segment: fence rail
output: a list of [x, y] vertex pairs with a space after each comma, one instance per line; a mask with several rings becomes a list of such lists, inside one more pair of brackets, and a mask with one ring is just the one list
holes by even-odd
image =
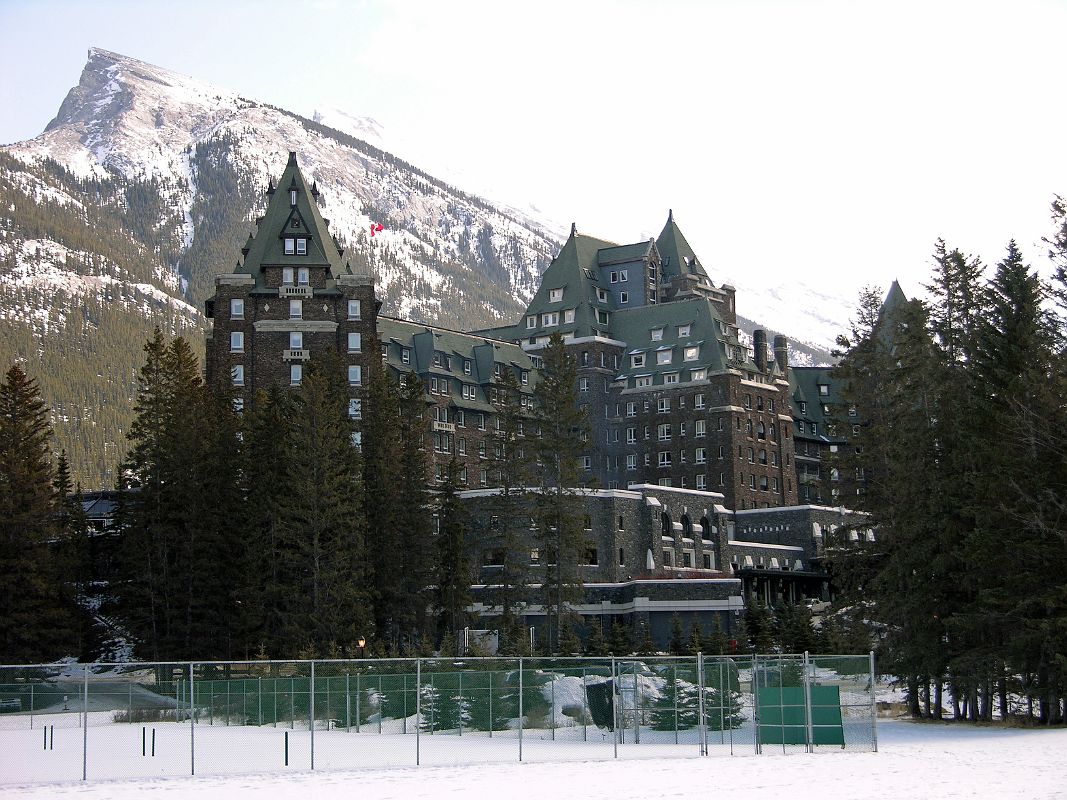
[[757, 754], [771, 747], [787, 752], [876, 750], [873, 656], [815, 656], [802, 655], [680, 657], [396, 659], [32, 665], [0, 666], [0, 745], [5, 755], [0, 784], [310, 769], [545, 760]]

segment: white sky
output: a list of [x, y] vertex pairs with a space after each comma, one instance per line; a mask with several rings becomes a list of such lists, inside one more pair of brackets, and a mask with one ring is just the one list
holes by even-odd
[[395, 2], [315, 0], [156, 3], [107, 1], [0, 0], [1, 51], [0, 143], [29, 138], [41, 132], [79, 75], [90, 45], [114, 50], [306, 115], [329, 105], [380, 121], [387, 139], [408, 142], [406, 157], [433, 174], [446, 169], [465, 178], [463, 187], [521, 207], [532, 204], [564, 225], [574, 220], [582, 232], [625, 243], [658, 234], [670, 207], [715, 280], [728, 276], [748, 284], [800, 279], [851, 297], [859, 286], [901, 280], [908, 291], [925, 279], [936, 237], [994, 263], [1014, 236], [1034, 265], [1045, 262], [1039, 238], [1049, 232], [1048, 206], [1055, 193], [1067, 195], [1065, 56], [1067, 2], [828, 2], [742, 0], [621, 2]]

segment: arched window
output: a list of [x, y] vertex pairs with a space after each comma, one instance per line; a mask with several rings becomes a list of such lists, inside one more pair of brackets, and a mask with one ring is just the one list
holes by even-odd
[[691, 519], [688, 514], [684, 514], [681, 521], [682, 525], [683, 537], [693, 539], [693, 528]]
[[662, 532], [663, 536], [673, 537], [673, 525], [669, 513], [665, 511], [661, 514]]

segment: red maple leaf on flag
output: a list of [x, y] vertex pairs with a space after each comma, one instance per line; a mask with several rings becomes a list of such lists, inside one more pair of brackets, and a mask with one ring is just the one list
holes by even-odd
[[380, 223], [371, 223], [370, 228], [370, 234], [372, 238], [376, 233], [383, 231], [383, 225]]

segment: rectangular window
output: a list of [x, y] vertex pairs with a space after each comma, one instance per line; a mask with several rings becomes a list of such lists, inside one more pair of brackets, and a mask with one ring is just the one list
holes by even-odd
[[631, 357], [631, 366], [635, 368], [645, 367], [645, 354], [633, 354]]
[[619, 300], [620, 304], [628, 304], [628, 292], [622, 291], [619, 295]]
[[289, 332], [289, 349], [303, 349], [302, 332], [297, 331]]
[[289, 319], [302, 319], [302, 300], [298, 299], [289, 299]]
[[596, 288], [596, 297], [599, 302], [607, 302], [607, 291], [601, 288]]
[[636, 470], [637, 464], [637, 458], [636, 454], [627, 454], [626, 459], [626, 470], [632, 471]]
[[230, 352], [243, 352], [244, 348], [244, 333], [240, 331], [232, 331], [230, 335]]
[[407, 348], [401, 348], [401, 362], [404, 364], [410, 364], [410, 350]]
[[690, 371], [690, 381], [701, 381], [706, 379], [706, 369], [694, 369]]
[[658, 400], [657, 409], [658, 413], [668, 413], [671, 408], [670, 398], [659, 398]]
[[230, 315], [231, 319], [244, 319], [244, 300], [240, 298], [232, 298], [230, 301]]
[[564, 324], [570, 324], [574, 323], [575, 319], [575, 309], [568, 309], [563, 312], [564, 318]]
[[686, 338], [690, 336], [691, 326], [687, 324], [685, 325], [680, 325], [678, 328], [678, 334], [677, 334], [679, 338]]
[[357, 332], [349, 332], [347, 336], [348, 342], [348, 352], [361, 352], [361, 333]]
[[297, 283], [301, 286], [308, 286], [310, 283], [310, 270], [306, 267], [302, 267], [297, 269]]
[[361, 419], [361, 399], [357, 398], [349, 398], [348, 414], [351, 419]]
[[520, 381], [521, 385], [528, 385], [529, 379], [529, 371], [523, 369], [520, 374]]
[[636, 428], [634, 427], [627, 428], [627, 433], [626, 440], [628, 444], [633, 444], [637, 442]]
[[635, 378], [635, 387], [640, 388], [650, 387], [652, 384], [652, 380], [651, 376], [640, 376]]
[[669, 568], [673, 566], [673, 552], [666, 549], [662, 551], [663, 565], [665, 568]]
[[706, 434], [706, 421], [702, 419], [699, 419], [694, 422], [694, 435], [697, 437], [704, 437]]
[[664, 384], [675, 384], [679, 382], [679, 373], [668, 373], [664, 375]]
[[597, 318], [598, 324], [607, 325], [609, 324], [609, 317], [608, 312], [601, 310], [597, 310]]
[[[696, 487], [698, 490], [702, 490], [706, 489], [707, 482], [706, 480], [707, 476], [703, 474], [698, 474], [696, 477]], [[710, 568], [709, 566], [704, 568]], [[707, 556], [704, 557], [707, 559]]]
[[555, 326], [559, 324], [559, 313], [557, 312], [542, 313], [542, 326]]
[[698, 464], [702, 464], [706, 463], [706, 448], [696, 448], [695, 453], [695, 462]]
[[667, 467], [671, 466], [672, 462], [672, 456], [671, 452], [667, 451], [661, 451], [658, 455], [658, 461], [659, 467]]
[[623, 269], [619, 271], [619, 282], [628, 282], [628, 269]]
[[348, 383], [354, 386], [362, 384], [361, 365], [348, 365]]
[[581, 460], [581, 466], [583, 470], [591, 470], [592, 464], [591, 456], [583, 455], [580, 460]]
[[533, 329], [537, 327], [537, 319], [536, 315], [529, 315], [526, 319], [526, 323], [527, 329]]
[[562, 301], [563, 297], [563, 288], [555, 288], [550, 290], [549, 302], [558, 302]]
[[284, 255], [295, 255], [295, 239], [291, 237], [286, 237], [284, 240]]
[[671, 434], [672, 426], [668, 423], [658, 425], [657, 430], [657, 437], [659, 441], [667, 441], [671, 439]]
[[296, 238], [296, 255], [307, 255], [307, 238]]
[[632, 417], [636, 416], [636, 402], [628, 402], [626, 408], [626, 414], [628, 417]]
[[658, 341], [662, 340], [664, 331], [664, 329], [662, 328], [651, 329], [651, 341]]
[[357, 299], [350, 299], [347, 306], [348, 310], [348, 320], [357, 320], [361, 318], [361, 302]]
[[291, 267], [283, 267], [282, 272], [282, 284], [286, 286], [292, 286], [294, 283], [295, 270]]
[[290, 384], [293, 386], [300, 386], [302, 379], [302, 364], [290, 364]]
[[243, 386], [245, 381], [244, 376], [244, 369], [243, 365], [234, 365], [231, 369], [231, 373], [233, 381], [233, 385], [238, 386]]
[[657, 364], [661, 365], [670, 364], [672, 361], [672, 356], [673, 352], [672, 348], [666, 348], [661, 350], [657, 351]]
[[587, 392], [589, 388], [588, 378], [584, 377], [579, 377], [579, 392]]
[[699, 353], [699, 346], [686, 346], [683, 351], [683, 356], [685, 361], [693, 361], [697, 360]]
[[825, 384], [818, 384], [818, 389], [819, 395], [824, 397], [828, 396], [829, 390], [829, 385]]

